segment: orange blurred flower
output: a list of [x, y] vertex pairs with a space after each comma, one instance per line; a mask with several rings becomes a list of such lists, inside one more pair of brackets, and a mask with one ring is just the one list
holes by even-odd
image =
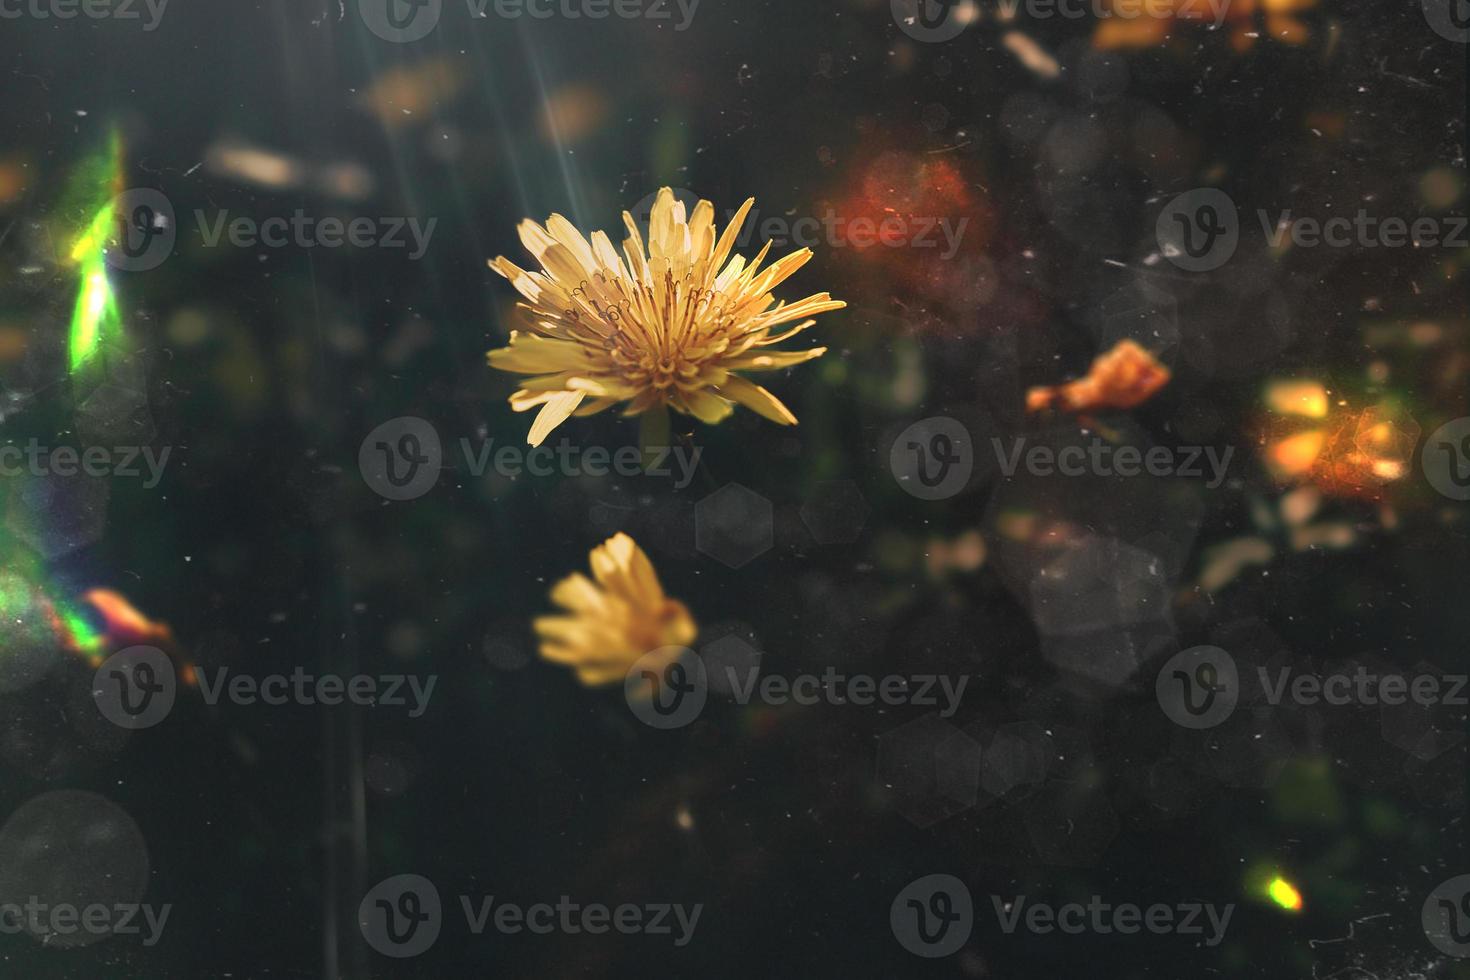
[[1148, 351], [1130, 339], [1125, 339], [1095, 359], [1085, 377], [1056, 386], [1040, 386], [1029, 389], [1026, 396], [1027, 411], [1035, 412], [1050, 408], [1060, 408], [1074, 413], [1102, 409], [1130, 409], [1144, 402], [1169, 382], [1172, 373]]

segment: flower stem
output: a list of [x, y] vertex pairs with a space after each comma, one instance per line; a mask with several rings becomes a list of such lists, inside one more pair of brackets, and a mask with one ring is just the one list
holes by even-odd
[[670, 419], [666, 405], [656, 405], [641, 414], [639, 436], [643, 465], [646, 469], [656, 462], [656, 453], [669, 445]]

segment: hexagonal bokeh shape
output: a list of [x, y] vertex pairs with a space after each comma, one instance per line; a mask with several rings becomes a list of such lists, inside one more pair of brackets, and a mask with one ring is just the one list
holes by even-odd
[[769, 500], [742, 485], [732, 482], [698, 502], [695, 509], [696, 546], [699, 551], [732, 568], [740, 568], [772, 548], [774, 540], [773, 508]]
[[1397, 479], [1408, 471], [1422, 431], [1418, 423], [1398, 406], [1386, 403], [1368, 407], [1360, 417], [1354, 435], [1354, 447], [1367, 459], [1374, 476], [1384, 480]]
[[972, 807], [978, 799], [981, 757], [980, 744], [936, 713], [922, 717], [890, 731], [880, 737], [877, 755], [877, 778], [896, 810], [918, 827], [927, 827]]
[[758, 677], [763, 653], [740, 632], [730, 632], [702, 646], [698, 652], [705, 667], [710, 692], [728, 697], [735, 693], [734, 684], [743, 686]]
[[104, 382], [77, 406], [75, 420], [78, 432], [89, 445], [140, 446], [152, 441], [155, 431], [146, 395], [141, 391]]
[[1172, 599], [1163, 566], [1156, 556], [1116, 539], [1091, 536], [1080, 540], [1040, 570], [1031, 583], [1032, 614], [1038, 630], [1044, 635], [1077, 635], [1168, 619]]
[[819, 544], [850, 544], [857, 540], [870, 512], [870, 508], [856, 483], [851, 480], [843, 479], [819, 483], [800, 509], [801, 519]]
[[1046, 778], [1047, 764], [1047, 747], [1044, 741], [1044, 731], [1036, 723], [1022, 723], [1004, 726], [985, 749], [982, 766], [981, 785], [988, 794], [999, 797], [1020, 787], [1029, 787], [1040, 783]]
[[104, 340], [93, 355], [94, 362], [102, 365], [105, 369], [106, 376], [111, 383], [121, 387], [138, 391], [147, 391], [148, 360], [145, 352], [134, 347], [125, 346], [113, 341]]
[[1173, 635], [1171, 619], [1172, 597], [1164, 563], [1157, 556], [1114, 538], [1091, 535], [1078, 539], [1040, 569], [1030, 583], [1029, 596], [1033, 619], [1042, 638], [1044, 658], [1058, 667], [1112, 688], [1123, 685], [1150, 655], [1167, 646]]
[[[1448, 704], [1457, 682], [1442, 676], [1443, 672], [1433, 665], [1420, 660], [1413, 670], [1405, 674], [1403, 683], [1410, 693], [1401, 698], [1403, 703], [1391, 704], [1385, 700], [1379, 704], [1379, 720], [1383, 739], [1421, 762], [1428, 762], [1465, 740], [1466, 709], [1462, 705]], [[1433, 688], [1414, 693], [1411, 686], [1415, 684], [1433, 683]]]
[[78, 473], [70, 476], [49, 475], [20, 477], [12, 484], [5, 519], [7, 529], [48, 559], [55, 558], [90, 544], [101, 537], [106, 525], [110, 488], [107, 478]]

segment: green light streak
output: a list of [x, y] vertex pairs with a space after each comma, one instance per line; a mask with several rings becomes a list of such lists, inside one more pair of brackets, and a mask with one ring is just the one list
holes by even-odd
[[105, 633], [96, 630], [90, 622], [75, 610], [62, 609], [57, 612], [65, 634], [69, 638], [75, 649], [84, 654], [91, 654], [101, 651], [105, 638]]
[[81, 272], [81, 283], [71, 322], [69, 336], [69, 367], [73, 372], [95, 353], [105, 334], [115, 334], [121, 327], [114, 291], [108, 279], [105, 264], [99, 251], [85, 260]]
[[[93, 216], [70, 249], [70, 260], [78, 266], [79, 280], [78, 294], [69, 326], [68, 345], [68, 368], [74, 372], [96, 353], [105, 338], [119, 335], [122, 325], [113, 288], [109, 279], [105, 255], [115, 220], [113, 196], [118, 180], [121, 156], [120, 140], [114, 132], [107, 151], [83, 168], [83, 175], [79, 180], [92, 203], [84, 205], [84, 212]], [[104, 203], [96, 203], [99, 195]]]

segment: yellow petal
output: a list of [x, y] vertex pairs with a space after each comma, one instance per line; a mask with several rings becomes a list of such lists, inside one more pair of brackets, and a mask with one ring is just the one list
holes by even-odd
[[730, 370], [777, 370], [801, 364], [820, 357], [828, 350], [824, 346], [801, 351], [764, 351], [748, 353], [722, 361], [722, 366]]
[[589, 271], [598, 267], [593, 252], [585, 238], [581, 234], [564, 216], [553, 213], [547, 221], [547, 231], [555, 240], [570, 251], [580, 266]]
[[765, 388], [736, 375], [731, 374], [720, 388], [721, 394], [736, 401], [766, 418], [781, 424], [792, 425], [797, 423], [797, 419], [784, 404]]
[[534, 421], [528, 436], [528, 443], [533, 446], [539, 446], [549, 433], [569, 417], [586, 396], [581, 392], [559, 392], [548, 398]]
[[686, 412], [707, 424], [717, 424], [733, 413], [733, 406], [727, 399], [719, 397], [706, 388], [678, 392], [678, 400]]
[[488, 352], [487, 357], [491, 366], [508, 372], [528, 374], [540, 374], [582, 369], [590, 366], [592, 360], [586, 347], [578, 343], [525, 334], [513, 334], [510, 346]]
[[573, 414], [577, 417], [586, 417], [597, 414], [617, 404], [622, 399], [615, 397], [603, 397], [589, 400], [579, 407]]

